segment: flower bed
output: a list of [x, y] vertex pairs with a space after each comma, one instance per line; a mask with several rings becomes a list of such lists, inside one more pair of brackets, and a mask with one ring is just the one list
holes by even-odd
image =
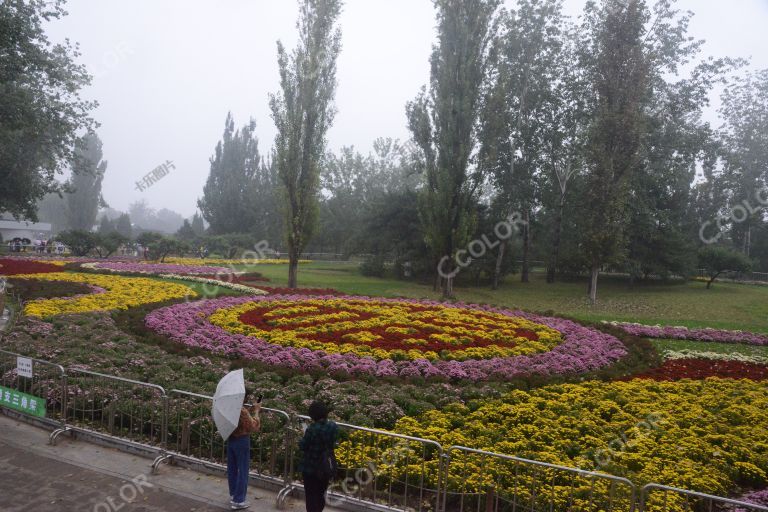
[[24, 312], [29, 315], [44, 317], [62, 314], [125, 309], [139, 305], [160, 302], [187, 297], [197, 297], [196, 293], [187, 286], [164, 282], [153, 279], [81, 273], [48, 273], [38, 274], [15, 275], [13, 279], [27, 279], [47, 281], [80, 283], [103, 288], [106, 292], [75, 298], [33, 300], [25, 304]]
[[51, 281], [41, 281], [34, 279], [15, 279], [15, 276], [11, 276], [9, 286], [12, 290], [13, 294], [18, 296], [25, 302], [41, 299], [61, 298], [92, 293], [93, 290], [90, 285], [83, 283]]
[[768, 365], [768, 356], [760, 355], [753, 355], [736, 352], [729, 353], [709, 351], [705, 351], [682, 349], [680, 350], [664, 350], [661, 354], [662, 358], [666, 360], [695, 359], [729, 361], [734, 361], [762, 365]]
[[[277, 264], [286, 264], [290, 261], [286, 259], [261, 259], [249, 258], [235, 259], [207, 258], [203, 259], [199, 258], [173, 257], [164, 258], [167, 263], [183, 265], [199, 265], [203, 264], [212, 265], [227, 265], [225, 266], [237, 265]], [[312, 260], [299, 260], [300, 264], [310, 263]]]
[[[216, 353], [236, 355], [266, 364], [305, 371], [325, 371], [333, 374], [387, 377], [415, 377], [480, 380], [494, 379], [505, 380], [527, 377], [582, 373], [610, 365], [627, 354], [624, 345], [615, 337], [566, 320], [471, 305], [446, 305], [434, 302], [403, 299], [375, 299], [364, 297], [310, 297], [295, 295], [270, 296], [259, 297], [231, 297], [167, 307], [151, 312], [146, 318], [147, 327], [181, 344], [204, 348]], [[254, 310], [266, 315], [261, 324], [250, 325], [258, 319], [248, 316]], [[400, 346], [380, 345], [395, 339]], [[406, 350], [400, 347], [409, 343], [414, 347]], [[452, 344], [456, 350], [441, 350]], [[429, 340], [441, 343], [434, 348]], [[493, 323], [505, 323], [496, 329]]]
[[98, 270], [104, 270], [114, 272], [123, 272], [145, 274], [221, 274], [229, 274], [230, 270], [222, 267], [206, 266], [196, 265], [198, 266], [176, 264], [156, 263], [143, 263], [111, 262], [96, 262], [83, 264], [81, 267]]
[[272, 295], [304, 295], [327, 296], [343, 296], [344, 293], [333, 289], [327, 288], [319, 289], [321, 288], [293, 288], [271, 287], [258, 285], [254, 285], [259, 289], [264, 291]]
[[191, 282], [199, 283], [212, 286], [211, 287], [210, 291], [212, 295], [218, 287], [226, 288], [249, 294], [265, 294], [267, 293], [256, 288], [223, 280], [188, 275], [168, 274], [161, 274], [159, 277], [163, 278], [181, 280]]
[[[552, 385], [530, 391], [514, 391], [500, 398], [475, 402], [472, 408], [457, 404], [399, 420], [395, 428], [397, 433], [433, 439], [446, 446], [459, 445], [590, 470], [597, 470], [625, 477], [640, 485], [653, 482], [725, 496], [744, 486], [760, 488], [768, 482], [768, 429], [755, 427], [768, 424], [768, 387], [763, 383], [746, 380], [710, 379], [697, 381], [661, 382], [638, 379], [627, 382], [592, 381], [579, 384]], [[479, 457], [458, 457], [452, 459], [457, 472], [449, 474], [448, 485], [482, 493], [492, 481], [514, 485], [515, 466], [490, 463]], [[349, 462], [357, 454], [345, 452], [343, 445], [338, 455], [341, 461]], [[566, 497], [570, 488], [567, 482], [555, 490]], [[679, 510], [671, 500], [669, 510]], [[432, 484], [437, 475], [431, 474]]]
[[61, 268], [55, 265], [41, 262], [29, 259], [15, 258], [0, 258], [0, 275], [10, 276], [10, 275], [47, 273], [60, 272]]
[[633, 323], [610, 322], [614, 325], [635, 336], [654, 338], [679, 339], [720, 342], [725, 343], [744, 343], [758, 345], [768, 345], [768, 335], [743, 331], [732, 331], [707, 328], [699, 329], [690, 329], [686, 327], [678, 326], [651, 326]]
[[709, 377], [715, 377], [758, 380], [768, 380], [768, 365], [734, 360], [716, 360], [685, 358], [667, 360], [660, 366], [633, 376], [635, 378], [651, 379], [662, 381], [675, 381], [683, 379], [705, 379]]
[[[750, 492], [743, 495], [739, 498], [740, 501], [744, 501], [752, 503], [766, 507], [768, 507], [768, 489], [762, 489], [764, 490]], [[733, 512], [748, 512], [754, 509], [742, 508], [735, 508]]]
[[271, 280], [265, 277], [259, 273], [255, 272], [245, 273], [233, 273], [229, 268], [225, 274], [201, 275], [200, 277], [219, 280], [225, 280], [235, 284], [242, 284], [268, 282]]

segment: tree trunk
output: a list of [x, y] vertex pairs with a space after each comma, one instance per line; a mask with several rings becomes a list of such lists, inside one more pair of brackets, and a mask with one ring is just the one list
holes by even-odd
[[599, 273], [599, 266], [594, 264], [593, 264], [591, 271], [589, 294], [591, 304], [596, 304], [597, 300], [597, 285]]
[[751, 248], [751, 226], [747, 223], [746, 229], [744, 247], [744, 254], [748, 257], [750, 256]]
[[558, 264], [561, 240], [562, 224], [565, 197], [561, 194], [555, 221], [555, 231], [552, 250], [551, 260], [547, 272], [546, 282], [550, 284], [554, 283], [556, 279], [556, 272]]
[[298, 262], [299, 258], [299, 251], [292, 247], [289, 247], [289, 259], [288, 282], [288, 288], [292, 289], [297, 288]]
[[448, 299], [453, 298], [453, 277], [447, 277], [443, 279], [442, 286], [443, 284], [442, 291], [442, 299]]
[[499, 286], [500, 282], [502, 264], [505, 251], [506, 243], [506, 239], [500, 243], [493, 276], [492, 289], [497, 290]]
[[523, 250], [521, 274], [521, 282], [525, 283], [529, 283], [529, 266], [530, 244], [530, 235], [529, 218], [530, 220], [529, 210], [526, 208], [524, 216], [525, 223], [523, 227]]

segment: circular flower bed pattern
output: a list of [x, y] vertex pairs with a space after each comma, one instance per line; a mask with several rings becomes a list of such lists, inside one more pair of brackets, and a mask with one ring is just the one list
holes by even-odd
[[145, 318], [147, 326], [179, 343], [220, 353], [236, 355], [270, 365], [305, 370], [324, 370], [334, 374], [415, 377], [481, 380], [490, 379], [510, 379], [534, 375], [544, 376], [571, 373], [582, 373], [609, 365], [628, 353], [616, 337], [564, 320], [480, 306], [458, 304], [450, 305], [427, 301], [357, 297], [270, 295], [254, 297], [232, 297], [174, 305], [154, 311]]
[[76, 297], [32, 300], [25, 304], [24, 311], [27, 315], [46, 317], [63, 314], [127, 309], [145, 304], [160, 302], [172, 299], [197, 296], [196, 292], [187, 286], [150, 279], [107, 275], [59, 272], [55, 273], [16, 275], [13, 279], [31, 279], [49, 281], [81, 283], [89, 285], [100, 293]]

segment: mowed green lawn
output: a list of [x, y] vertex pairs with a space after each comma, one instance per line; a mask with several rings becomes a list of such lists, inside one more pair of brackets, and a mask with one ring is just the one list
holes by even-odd
[[[598, 287], [599, 304], [591, 306], [586, 298], [586, 280], [546, 284], [543, 273], [533, 273], [531, 283], [519, 283], [519, 275], [509, 276], [499, 290], [460, 286], [455, 289], [457, 299], [466, 302], [490, 304], [539, 312], [546, 312], [590, 321], [611, 320], [656, 324], [737, 329], [768, 333], [768, 286], [742, 285], [716, 282], [709, 291], [704, 283], [692, 281], [684, 284], [641, 283], [631, 287], [626, 280], [605, 276], [601, 277]], [[351, 294], [391, 297], [438, 298], [429, 285], [387, 278], [374, 278], [361, 276], [357, 264], [313, 262], [299, 266], [299, 287], [332, 288]], [[250, 268], [271, 279], [270, 286], [285, 286], [287, 282], [287, 265], [258, 265]]]

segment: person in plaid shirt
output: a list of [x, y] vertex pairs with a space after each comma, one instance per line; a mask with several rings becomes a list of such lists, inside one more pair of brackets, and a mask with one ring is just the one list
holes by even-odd
[[338, 435], [338, 427], [335, 422], [328, 420], [328, 408], [323, 402], [315, 401], [310, 405], [308, 413], [313, 422], [306, 429], [303, 437], [300, 441], [299, 447], [302, 452], [302, 458], [299, 469], [302, 473], [305, 491], [306, 507], [307, 512], [322, 512], [325, 506], [325, 496], [331, 477], [328, 473], [323, 459], [328, 456], [333, 456], [333, 451], [335, 447]]

